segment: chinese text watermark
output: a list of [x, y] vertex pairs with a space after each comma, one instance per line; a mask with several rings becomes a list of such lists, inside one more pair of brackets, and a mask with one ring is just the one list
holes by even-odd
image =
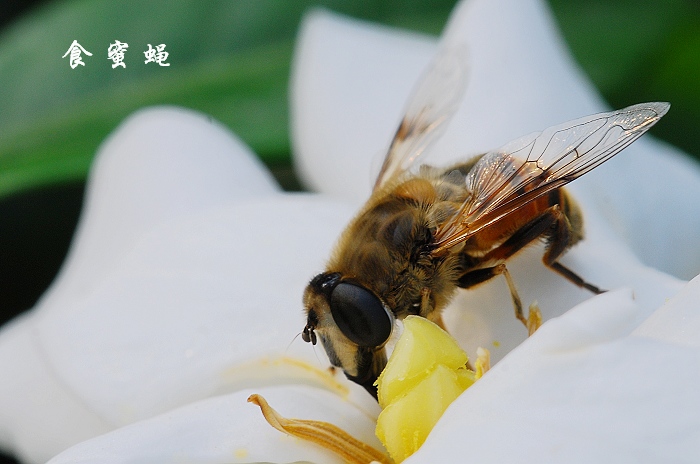
[[[115, 42], [110, 44], [107, 51], [107, 58], [113, 62], [112, 69], [120, 66], [126, 69], [125, 54], [129, 46], [128, 43], [115, 40]], [[164, 67], [171, 65], [167, 61], [169, 53], [165, 51], [166, 44], [160, 44], [155, 47], [148, 43], [148, 48], [144, 53], [145, 59], [144, 64], [152, 62]], [[82, 59], [82, 55], [92, 56], [92, 54], [79, 44], [77, 40], [73, 40], [71, 45], [62, 58], [70, 55], [69, 62], [70, 66], [73, 70], [79, 65], [85, 66], [85, 62]]]
[[62, 58], [64, 58], [70, 54], [69, 63], [72, 69], [75, 69], [79, 65], [85, 66], [85, 64], [82, 60], [82, 53], [84, 53], [88, 56], [92, 56], [92, 54], [83, 48], [77, 41], [78, 40], [73, 40], [71, 45]]
[[166, 45], [164, 44], [157, 45], [155, 49], [153, 49], [151, 44], [148, 44], [148, 50], [144, 52], [146, 58], [145, 63], [146, 64], [150, 62], [155, 62], [162, 66], [170, 66], [170, 63], [165, 63], [168, 57], [169, 53], [164, 51]]
[[108, 49], [108, 58], [113, 61], [112, 67], [113, 69], [119, 66], [126, 67], [126, 65], [123, 61], [125, 56], [125, 52], [128, 47], [128, 43], [123, 43], [117, 40], [112, 45], [111, 43]]

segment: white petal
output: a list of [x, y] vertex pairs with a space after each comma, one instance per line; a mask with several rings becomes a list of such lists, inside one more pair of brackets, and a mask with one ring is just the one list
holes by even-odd
[[113, 424], [123, 424], [155, 415], [190, 401], [252, 385], [323, 381], [305, 366], [283, 361], [283, 357], [302, 360], [323, 370], [326, 366], [312, 347], [295, 338], [305, 324], [300, 299], [305, 283], [318, 271], [347, 215], [338, 214], [335, 204], [307, 195], [277, 196], [273, 198], [244, 202], [207, 211], [150, 231], [103, 281], [84, 297], [55, 301], [35, 322], [39, 342], [56, 373], [83, 401]]
[[[175, 107], [156, 107], [142, 110], [127, 118], [100, 147], [89, 176], [85, 202], [78, 228], [70, 252], [58, 278], [44, 299], [54, 297], [56, 292], [78, 293], [100, 279], [143, 234], [153, 227], [189, 213], [237, 200], [276, 193], [279, 189], [269, 173], [251, 151], [227, 129], [209, 117], [193, 111]], [[65, 274], [70, 274], [69, 282], [64, 282]]]
[[[700, 453], [700, 430], [696, 412], [700, 406], [700, 392], [691, 386], [700, 383], [700, 353], [697, 349], [635, 336], [620, 338], [635, 326], [636, 306], [628, 292], [613, 292], [596, 298], [547, 323], [532, 337], [513, 351], [451, 405], [424, 445], [407, 463], [465, 461], [485, 463], [596, 462], [692, 462]], [[465, 447], [464, 437], [471, 437], [470, 445]], [[695, 303], [700, 296], [695, 290]]]
[[[638, 325], [669, 298], [676, 294], [682, 287], [682, 282], [658, 271], [641, 265], [614, 235], [609, 233], [596, 235], [573, 248], [561, 261], [588, 281], [605, 289], [630, 288], [635, 296]], [[504, 278], [497, 278], [473, 290], [460, 291], [445, 312], [445, 322], [450, 331], [473, 358], [479, 345], [491, 350], [492, 360], [498, 361], [527, 338], [527, 333], [523, 326], [514, 316], [513, 304]], [[545, 320], [564, 314], [575, 305], [593, 297], [589, 291], [580, 289], [544, 266], [541, 261], [543, 247], [539, 245], [526, 250], [510, 261], [508, 266], [526, 310], [530, 303], [537, 302]]]
[[[679, 288], [682, 283], [642, 264], [640, 260], [683, 276], [694, 275], [700, 266], [694, 250], [698, 239], [700, 216], [684, 192], [699, 192], [700, 178], [697, 168], [678, 156], [676, 150], [644, 139], [605, 166], [571, 186], [583, 206], [589, 238], [569, 252], [562, 262], [602, 288], [633, 287], [634, 304], [628, 292], [605, 294], [551, 322], [505, 358], [451, 408], [422, 450], [415, 457], [415, 462], [459, 461], [490, 462], [615, 462], [618, 455], [632, 462], [640, 441], [657, 456], [668, 446], [680, 445], [678, 456], [698, 456], [697, 434], [673, 431], [697, 431], [696, 419], [687, 413], [686, 403], [697, 409], [698, 399], [686, 386], [697, 383], [698, 354], [666, 343], [625, 337]], [[579, 116], [607, 109], [569, 56], [542, 1], [474, 0], [460, 3], [449, 24], [445, 40], [455, 40], [461, 35], [467, 42], [473, 68], [465, 100], [444, 137], [435, 146], [433, 159], [451, 160], [501, 145], [516, 136]], [[405, 102], [393, 93], [397, 80], [369, 78], [378, 50], [391, 57], [389, 31], [375, 47], [355, 46], [350, 37], [359, 37], [364, 27], [327, 17], [310, 19], [299, 49], [296, 76], [307, 76], [301, 67], [308, 65], [319, 82], [352, 81], [334, 90], [330, 85], [306, 86], [302, 78], [295, 81], [293, 105], [307, 105], [305, 110], [294, 108], [298, 166], [314, 188], [359, 202], [368, 195], [370, 184], [363, 179], [378, 151], [386, 147], [395, 127], [375, 121], [377, 114], [395, 122]], [[445, 316], [449, 329], [472, 354], [478, 344], [489, 347], [497, 360], [525, 339], [524, 330], [514, 318], [505, 282], [494, 281], [473, 292], [461, 292]], [[525, 304], [537, 299], [547, 318], [565, 313], [571, 305], [590, 297], [545, 269], [539, 262], [543, 249], [536, 247], [517, 257], [509, 266]], [[339, 120], [344, 135], [336, 137], [332, 127]], [[422, 48], [413, 59], [426, 63]], [[324, 50], [324, 43], [338, 47], [333, 52]], [[653, 413], [647, 416], [645, 406], [651, 401]], [[387, 95], [397, 99], [389, 102], [376, 96]], [[362, 63], [363, 52], [374, 57]], [[683, 369], [686, 364], [694, 367], [693, 374]], [[407, 80], [418, 74], [403, 73]], [[661, 438], [647, 440], [654, 432]], [[464, 436], [473, 438], [465, 447]]]
[[[301, 174], [315, 189], [352, 198], [367, 198], [371, 184], [367, 179], [373, 157], [388, 146], [415, 81], [437, 47], [427, 39], [417, 43], [389, 28], [382, 28], [332, 15], [318, 13], [307, 18], [300, 36], [294, 68], [292, 114], [295, 155]], [[516, 137], [576, 117], [601, 110], [604, 106], [568, 56], [545, 7], [536, 1], [475, 1], [459, 3], [451, 17], [444, 39], [449, 42], [466, 43], [469, 55], [469, 81], [464, 101], [445, 134], [432, 150], [430, 161], [438, 163], [450, 162], [497, 147]], [[334, 171], [347, 174], [352, 162], [363, 165], [363, 170], [351, 171], [353, 183], [346, 179], [341, 190], [336, 182], [323, 180]]]
[[73, 444], [113, 429], [113, 425], [96, 414], [82, 402], [80, 398], [68, 390], [46, 362], [44, 352], [37, 346], [31, 314], [25, 314], [4, 325], [0, 331], [0, 369], [4, 373], [0, 388], [0, 447], [6, 452], [11, 452], [20, 462], [33, 463], [43, 463], [58, 452]]
[[[149, 110], [128, 120], [103, 148], [91, 177], [86, 210], [68, 262], [49, 294], [29, 314], [0, 330], [0, 370], [13, 373], [3, 381], [0, 402], [0, 437], [5, 445], [31, 462], [41, 462], [77, 441], [202, 398], [255, 385], [294, 383], [312, 383], [344, 394], [349, 387], [368, 411], [375, 407], [363, 390], [340, 376], [335, 381], [325, 374], [328, 364], [324, 353], [296, 338], [305, 323], [300, 300], [306, 281], [320, 270], [334, 240], [349, 217], [348, 209], [313, 195], [279, 195], [268, 174], [230, 134], [203, 117], [180, 110]], [[177, 140], [176, 145], [159, 141]]]
[[291, 82], [291, 130], [297, 172], [310, 188], [358, 203], [366, 199], [373, 181], [371, 172], [372, 160], [376, 160], [375, 176], [379, 168], [385, 151], [400, 120], [403, 107], [416, 79], [435, 51], [435, 39], [339, 16], [317, 9], [304, 19], [296, 47]]
[[[282, 195], [246, 149], [219, 126], [180, 110], [152, 110], [134, 118], [107, 143], [92, 175], [86, 211], [69, 259], [59, 279], [34, 311], [0, 331], [0, 370], [19, 373], [0, 387], [0, 440], [30, 461], [41, 461], [79, 439], [207, 397], [258, 385], [308, 383], [331, 391], [297, 401], [292, 388], [282, 402], [297, 408], [290, 412], [273, 403], [285, 415], [304, 417], [325, 408], [320, 396], [370, 418], [376, 405], [354, 384], [348, 404], [339, 400], [340, 388], [310, 366], [327, 367], [325, 355], [296, 339], [304, 323], [299, 298], [305, 282], [318, 270], [352, 211], [324, 198]], [[678, 245], [696, 244], [698, 214], [668, 192], [694, 192], [700, 176], [683, 170], [685, 163], [649, 147], [638, 182], [634, 164], [610, 162], [613, 190], [593, 173], [575, 187], [587, 212], [590, 238], [567, 255], [564, 263], [604, 288], [633, 287], [635, 302], [624, 291], [603, 295], [553, 321], [511, 354], [455, 404], [419, 456], [465, 456], [463, 437], [479, 433], [483, 461], [496, 456], [528, 457], [522, 452], [543, 435], [568, 455], [585, 441], [565, 441], [575, 432], [588, 442], [602, 439], [607, 457], [627, 454], [640, 435], [652, 456], [664, 443], [697, 456], [696, 397], [681, 386], [697, 383], [698, 361], [693, 336], [678, 335], [677, 315], [691, 315], [685, 303], [698, 299], [693, 290], [651, 318], [645, 337], [625, 336], [680, 287], [678, 281], [641, 265], [611, 228], [631, 242], [643, 257], [671, 270], [694, 269], [693, 257]], [[307, 22], [295, 64], [293, 124], [299, 166], [310, 185], [356, 203], [369, 192], [371, 157], [381, 159], [414, 81], [436, 47], [433, 39], [402, 34], [316, 14]], [[603, 107], [569, 59], [541, 1], [476, 0], [462, 3], [450, 25], [449, 38], [464, 24], [474, 62], [473, 83], [451, 130], [435, 148], [437, 156], [463, 155], [498, 145], [522, 133]], [[143, 449], [150, 459], [172, 460], [175, 454], [206, 449], [203, 460], [235, 460], [237, 449], [257, 453], [259, 427], [247, 428], [249, 412], [234, 413], [225, 424], [225, 403], [249, 392], [213, 399], [106, 435], [62, 459], [101, 461], [126, 451], [138, 463]], [[447, 323], [462, 340], [477, 344], [502, 343], [496, 359], [518, 344], [525, 334], [514, 318], [504, 282], [494, 282], [476, 292], [462, 292]], [[534, 248], [516, 259], [511, 268], [526, 303], [536, 298], [549, 318], [590, 296], [573, 288], [538, 263], [542, 250]], [[255, 459], [291, 461], [309, 456], [277, 447]], [[652, 198], [659, 203], [654, 228], [638, 222]], [[651, 405], [649, 417], [662, 417], [664, 424], [647, 424], [641, 406], [659, 397], [663, 400]], [[641, 194], [653, 174], [670, 189]], [[514, 435], [513, 446], [502, 446], [504, 430]], [[600, 461], [596, 450], [587, 449], [578, 455]], [[691, 340], [684, 346], [671, 345], [667, 340]], [[657, 246], [670, 238], [677, 248]], [[535, 433], [515, 434], [531, 424]], [[213, 416], [214, 433], [203, 428]], [[672, 222], [680, 215], [690, 216], [686, 222]], [[533, 454], [548, 457], [551, 447]], [[236, 433], [247, 438], [225, 442]], [[662, 439], [644, 435], [646, 427]], [[582, 401], [570, 401], [573, 390]]]
[[469, 52], [470, 75], [467, 90], [461, 107], [443, 138], [435, 147], [436, 159], [446, 161], [455, 159], [455, 152], [461, 156], [484, 152], [498, 147], [520, 136], [572, 119], [604, 110], [605, 106], [596, 91], [573, 60], [558, 30], [546, 3], [538, 0], [471, 0], [458, 3], [451, 15], [442, 37], [446, 44], [465, 43]]
[[645, 136], [601, 168], [573, 184], [572, 190], [579, 195], [579, 186], [594, 200], [594, 205], [614, 228], [617, 233], [645, 264], [684, 279], [689, 279], [700, 273], [700, 249], [697, 245], [700, 240], [700, 211], [695, 202], [688, 199], [700, 198], [700, 168], [697, 163], [678, 150], [666, 144]]
[[635, 335], [649, 337], [654, 339], [697, 348], [700, 347], [700, 313], [699, 309], [700, 291], [700, 275], [690, 282], [668, 302], [656, 311], [639, 327], [634, 331]]
[[322, 390], [305, 387], [285, 386], [247, 390], [198, 402], [145, 421], [139, 422], [75, 446], [50, 461], [50, 464], [88, 463], [105, 464], [117, 463], [148, 464], [182, 462], [210, 463], [215, 464], [241, 462], [307, 462], [342, 463], [341, 459], [326, 450], [302, 440], [288, 436], [272, 428], [264, 419], [258, 407], [245, 401], [251, 393], [261, 394], [279, 413], [288, 418], [321, 420], [335, 424], [354, 436], [381, 450], [381, 445], [374, 435], [375, 417], [368, 416], [351, 404], [338, 400], [337, 396]]
[[[391, 30], [324, 14], [314, 14], [307, 19], [298, 43], [292, 86], [292, 115], [295, 161], [302, 177], [312, 189], [347, 198], [357, 204], [367, 197], [382, 156], [388, 145], [415, 81], [436, 47], [427, 39], [416, 41]], [[438, 165], [450, 163], [501, 145], [517, 137], [574, 118], [608, 109], [571, 57], [543, 0], [471, 0], [457, 4], [442, 40], [467, 43], [470, 69], [469, 83], [462, 105], [444, 136], [435, 145], [427, 161]], [[571, 184], [574, 193], [589, 192], [590, 206], [599, 210], [644, 263], [686, 279], [700, 272], [700, 249], [694, 245], [700, 240], [700, 213], [688, 199], [700, 196], [700, 169], [676, 150], [645, 137], [598, 170]]]

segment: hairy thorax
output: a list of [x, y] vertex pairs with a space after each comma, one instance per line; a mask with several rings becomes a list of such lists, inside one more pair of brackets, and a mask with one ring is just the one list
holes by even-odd
[[439, 257], [431, 256], [433, 235], [439, 225], [454, 216], [468, 195], [465, 185], [465, 172], [457, 168], [441, 170], [423, 166], [417, 176], [402, 180], [375, 193], [373, 198], [348, 227], [342, 236], [328, 266], [329, 272], [338, 272], [372, 290], [392, 309], [399, 319], [414, 313], [428, 318], [434, 310], [444, 307], [456, 289], [455, 283], [460, 271], [460, 261], [454, 252]]

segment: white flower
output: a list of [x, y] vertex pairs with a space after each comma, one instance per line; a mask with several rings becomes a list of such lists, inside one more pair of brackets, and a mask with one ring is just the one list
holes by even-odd
[[[0, 445], [29, 462], [40, 462], [81, 441], [52, 460], [52, 464], [79, 462], [276, 462], [340, 460], [313, 445], [282, 435], [264, 422], [257, 408], [244, 401], [251, 392], [263, 394], [285, 416], [330, 421], [377, 447], [373, 432], [378, 407], [360, 387], [325, 373], [326, 354], [295, 338], [305, 323], [299, 298], [307, 280], [320, 270], [337, 235], [370, 190], [372, 162], [387, 147], [413, 83], [436, 48], [435, 40], [316, 12], [308, 17], [299, 40], [293, 80], [294, 158], [306, 183], [322, 194], [282, 194], [240, 141], [204, 117], [176, 108], [147, 109], [129, 118], [103, 145], [90, 177], [86, 206], [69, 256], [59, 277], [35, 309], [0, 330], [0, 369], [11, 374], [0, 385]], [[573, 183], [572, 190], [586, 212], [587, 239], [562, 260], [593, 283], [615, 291], [593, 298], [541, 266], [541, 248], [527, 250], [509, 265], [525, 302], [537, 299], [548, 322], [529, 340], [514, 317], [505, 284], [498, 280], [460, 295], [446, 313], [447, 325], [472, 356], [479, 345], [490, 347], [498, 364], [451, 406], [421, 450], [406, 462], [585, 462], [692, 461], [700, 455], [699, 389], [700, 280], [687, 284], [656, 269], [687, 278], [700, 272], [700, 211], [686, 199], [700, 196], [700, 171], [673, 149], [646, 137], [594, 172]], [[468, 43], [471, 79], [465, 100], [430, 161], [454, 160], [500, 145], [519, 135], [606, 108], [568, 56], [543, 3], [537, 0], [473, 0], [457, 6], [442, 40]]]

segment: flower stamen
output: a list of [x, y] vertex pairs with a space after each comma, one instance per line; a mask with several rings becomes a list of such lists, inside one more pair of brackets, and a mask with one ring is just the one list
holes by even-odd
[[335, 425], [321, 421], [285, 418], [272, 408], [263, 397], [257, 394], [252, 394], [247, 401], [259, 406], [264, 417], [271, 426], [284, 433], [312, 442], [333, 452], [350, 464], [367, 464], [371, 462], [377, 462], [385, 464], [389, 464], [393, 462], [387, 455], [367, 444], [355, 438]]

